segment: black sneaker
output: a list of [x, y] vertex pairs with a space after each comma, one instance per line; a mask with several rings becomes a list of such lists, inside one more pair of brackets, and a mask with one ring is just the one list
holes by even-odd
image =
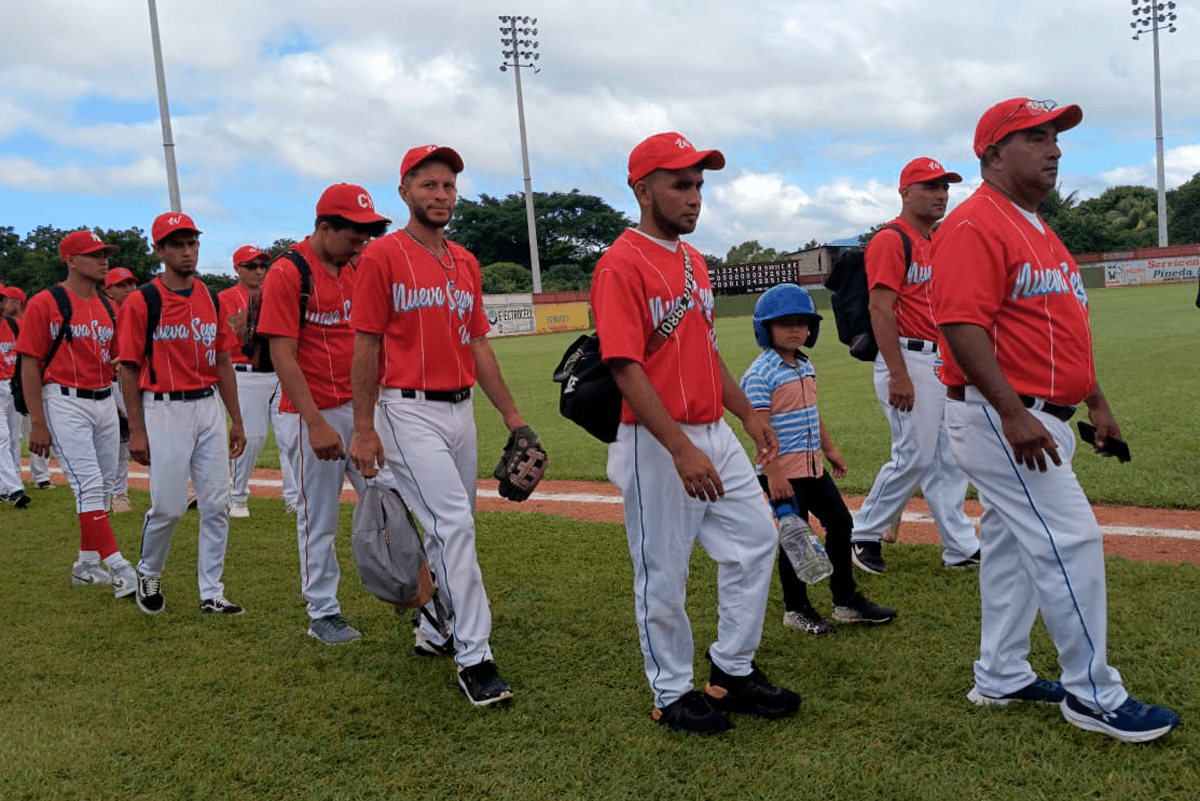
[[16, 508], [23, 508], [29, 505], [31, 498], [26, 494], [24, 490], [18, 490], [6, 496], [6, 500], [12, 504]]
[[897, 611], [892, 608], [876, 604], [868, 600], [860, 593], [856, 593], [846, 604], [835, 604], [832, 615], [833, 619], [840, 623], [860, 623], [870, 625], [877, 625], [889, 623], [897, 616]]
[[853, 564], [861, 570], [878, 575], [886, 574], [888, 569], [881, 556], [881, 546], [879, 542], [869, 542], [857, 542], [852, 544], [851, 555]]
[[705, 694], [693, 689], [675, 701], [661, 708], [656, 708], [652, 713], [652, 718], [655, 722], [666, 726], [672, 730], [707, 735], [718, 734], [729, 730], [733, 725], [727, 716], [719, 712], [710, 705]]
[[44, 480], [36, 482], [36, 488], [39, 490], [53, 490], [56, 486], [48, 480]]
[[[708, 684], [705, 691], [708, 700], [716, 709], [732, 712], [744, 712], [770, 719], [782, 718], [795, 714], [802, 700], [798, 694], [788, 689], [771, 684], [752, 661], [749, 675], [735, 677], [726, 673], [713, 663]], [[705, 654], [711, 663], [711, 655]]]
[[236, 615], [244, 612], [243, 608], [230, 602], [222, 596], [217, 596], [202, 601], [200, 605], [201, 611], [207, 613], [217, 613], [231, 615]]
[[511, 686], [501, 678], [493, 661], [487, 660], [476, 665], [458, 670], [458, 683], [461, 693], [475, 706], [485, 706], [509, 700], [513, 694]]
[[151, 577], [138, 572], [137, 577], [136, 601], [138, 606], [144, 613], [153, 615], [162, 612], [165, 607], [165, 599], [161, 592], [160, 577]]
[[948, 569], [962, 570], [980, 566], [981, 553], [979, 549], [974, 554], [966, 559], [952, 563], [944, 563]]

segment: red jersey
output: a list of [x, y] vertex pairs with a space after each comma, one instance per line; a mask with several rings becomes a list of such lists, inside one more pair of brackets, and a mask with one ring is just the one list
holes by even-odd
[[13, 319], [4, 315], [0, 315], [0, 381], [6, 381], [12, 378], [15, 372], [15, 366], [17, 358], [16, 343], [17, 336], [9, 322]]
[[[247, 309], [249, 304], [250, 292], [240, 283], [219, 292], [219, 297], [221, 304], [221, 313], [222, 319], [228, 322], [234, 317]], [[250, 360], [242, 351], [240, 346], [234, 348], [231, 353], [231, 361], [236, 364], [249, 364]], [[241, 332], [235, 329], [235, 334], [240, 336]]]
[[897, 230], [885, 228], [876, 233], [867, 246], [864, 256], [869, 288], [884, 287], [898, 293], [894, 309], [899, 336], [937, 342], [938, 332], [934, 323], [930, 295], [931, 261], [930, 240], [922, 235], [904, 219], [897, 217], [889, 223], [902, 229], [911, 243], [912, 260], [906, 265], [903, 243]]
[[[63, 339], [50, 364], [45, 366], [43, 384], [55, 383], [79, 389], [96, 390], [111, 387], [110, 348], [114, 333], [113, 321], [98, 292], [87, 301], [67, 289], [67, 296], [71, 304], [70, 337]], [[44, 359], [61, 327], [63, 319], [55, 299], [48, 290], [42, 290], [30, 300], [21, 323], [16, 351], [40, 361]]]
[[450, 391], [473, 386], [477, 374], [470, 339], [488, 334], [490, 327], [482, 301], [481, 273], [477, 260], [465, 248], [447, 240], [445, 244], [452, 266], [439, 262], [432, 253], [401, 229], [370, 243], [360, 256], [354, 306], [354, 329], [383, 336], [380, 365], [380, 383], [383, 387], [441, 391]]
[[[350, 321], [356, 276], [354, 267], [347, 265], [341, 267], [336, 277], [321, 263], [306, 239], [292, 247], [305, 258], [311, 272], [310, 291], [303, 328], [300, 324], [300, 274], [294, 263], [284, 258], [277, 259], [268, 271], [262, 289], [262, 312], [257, 332], [265, 336], [277, 336], [297, 339], [297, 360], [303, 372], [313, 399], [319, 409], [335, 408], [351, 401], [350, 379], [354, 334]], [[279, 408], [284, 412], [298, 411], [285, 390]]]
[[238, 340], [227, 320], [219, 316], [207, 287], [199, 280], [193, 280], [191, 291], [185, 296], [166, 287], [158, 277], [152, 280], [162, 299], [161, 317], [153, 335], [152, 359], [156, 381], [150, 380], [150, 362], [144, 360], [147, 318], [148, 312], [144, 296], [139, 290], [130, 294], [120, 308], [118, 316], [118, 350], [120, 361], [141, 366], [137, 387], [143, 390], [166, 392], [203, 389], [214, 385], [218, 381], [217, 354], [232, 351]]
[[[973, 323], [986, 329], [1002, 373], [1016, 392], [1065, 405], [1076, 405], [1093, 392], [1095, 377], [1087, 295], [1077, 265], [1062, 242], [1039, 217], [1040, 228], [1005, 196], [985, 184], [950, 214], [934, 238], [932, 299], [936, 323]], [[941, 380], [950, 386], [967, 384], [965, 376], [944, 347]]]
[[[703, 257], [695, 249], [683, 242], [673, 251], [633, 229], [627, 229], [597, 262], [589, 296], [604, 359], [624, 358], [641, 364], [672, 418], [680, 423], [705, 424], [719, 420], [723, 414], [723, 392], [714, 323], [713, 292]], [[689, 307], [665, 343], [647, 358], [646, 347], [656, 327], [684, 300], [685, 278], [683, 248], [688, 248], [695, 284]], [[627, 402], [622, 402], [621, 423], [637, 422]]]

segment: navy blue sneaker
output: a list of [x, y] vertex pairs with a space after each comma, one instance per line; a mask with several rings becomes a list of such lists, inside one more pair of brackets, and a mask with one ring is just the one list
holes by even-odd
[[972, 688], [967, 697], [971, 702], [979, 706], [1005, 706], [1014, 702], [1026, 702], [1052, 704], [1057, 704], [1063, 701], [1067, 694], [1060, 682], [1037, 677], [1030, 684], [1018, 690], [999, 697], [986, 696], [976, 688]]
[[1180, 724], [1180, 717], [1170, 710], [1160, 706], [1147, 705], [1130, 697], [1118, 709], [1107, 712], [1097, 712], [1087, 707], [1071, 694], [1067, 694], [1061, 702], [1061, 711], [1066, 720], [1079, 728], [1105, 734], [1125, 742], [1147, 742], [1165, 735]]

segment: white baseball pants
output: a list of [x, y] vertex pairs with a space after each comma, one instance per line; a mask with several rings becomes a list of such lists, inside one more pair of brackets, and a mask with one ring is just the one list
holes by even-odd
[[[299, 441], [296, 453], [296, 463], [300, 501], [297, 506], [297, 534], [301, 573], [301, 592], [307, 603], [308, 616], [314, 620], [341, 612], [337, 592], [340, 576], [335, 547], [339, 516], [339, 500], [344, 480], [348, 476], [356, 492], [361, 493], [365, 482], [347, 456], [337, 460], [319, 460], [310, 445], [308, 425], [296, 415], [299, 425]], [[353, 415], [351, 403], [320, 411], [323, 417], [341, 436], [344, 448], [348, 449], [353, 431]]]
[[143, 391], [143, 408], [151, 455], [149, 470], [151, 505], [145, 516], [142, 534], [141, 557], [137, 567], [140, 573], [150, 576], [162, 576], [175, 530], [186, 511], [189, 476], [195, 491], [200, 519], [197, 568], [199, 592], [201, 601], [224, 594], [222, 578], [228, 536], [229, 462], [229, 441], [224, 407], [216, 392], [210, 397], [189, 401], [155, 400], [152, 393]]
[[296, 455], [300, 421], [299, 414], [294, 412], [282, 412], [278, 410], [281, 388], [272, 399], [272, 423], [282, 476], [282, 487], [283, 497], [287, 505], [294, 508], [299, 506], [298, 468], [296, 462]]
[[[35, 484], [50, 481], [49, 458], [30, 453], [30, 469], [31, 479]], [[23, 437], [28, 441], [31, 429], [31, 421], [28, 415], [22, 415], [20, 430]], [[17, 448], [17, 457], [19, 460], [19, 442]]]
[[967, 387], [967, 402], [947, 401], [947, 422], [952, 451], [977, 489], [984, 509], [980, 532], [982, 555], [979, 577], [982, 609], [980, 657], [974, 664], [976, 690], [994, 698], [1025, 687], [1036, 677], [1028, 661], [1031, 627], [1039, 611], [1057, 649], [1064, 689], [1098, 710], [1116, 710], [1128, 697], [1119, 672], [1106, 662], [1107, 619], [1105, 570], [1102, 536], [1089, 503], [1070, 465], [1077, 445], [1070, 424], [1043, 412], [1033, 412], [1054, 438], [1063, 465], [1056, 467], [1050, 462], [1044, 474], [1017, 464], [1002, 432], [998, 414], [975, 389]]
[[693, 689], [694, 646], [691, 626], [684, 606], [691, 553], [697, 540], [718, 566], [718, 637], [708, 650], [715, 664], [731, 676], [747, 675], [760, 640], [778, 539], [772, 514], [745, 450], [730, 427], [723, 420], [709, 425], [682, 424], [683, 431], [710, 459], [724, 482], [725, 497], [712, 503], [688, 497], [668, 451], [641, 425], [621, 424], [616, 441], [609, 447], [607, 475], [622, 492], [628, 542], [634, 570], [634, 610], [646, 672], [656, 707], [663, 708]]
[[874, 365], [874, 384], [876, 395], [889, 425], [892, 444], [889, 461], [882, 466], [867, 497], [854, 517], [853, 542], [880, 541], [883, 534], [903, 512], [919, 484], [943, 542], [943, 562], [951, 564], [971, 558], [980, 549], [974, 526], [962, 508], [968, 485], [967, 477], [951, 455], [944, 423], [945, 389], [935, 374], [936, 354], [932, 352], [911, 351], [902, 347], [901, 351], [914, 387], [914, 407], [906, 413], [889, 404], [889, 371], [882, 356], [877, 356]]
[[[475, 546], [476, 536], [474, 516], [478, 459], [472, 399], [456, 403], [402, 398], [398, 389], [382, 388], [376, 414], [376, 424], [396, 486], [423, 529], [427, 558], [436, 578], [439, 593], [444, 593], [454, 613], [451, 628], [458, 666], [469, 667], [493, 658], [489, 640], [493, 621]], [[437, 631], [424, 615], [418, 624], [434, 642], [440, 642], [445, 634]]]
[[9, 380], [0, 380], [0, 494], [8, 495], [24, 489], [20, 474], [20, 427], [21, 415], [17, 414], [13, 405]]
[[[265, 444], [269, 427], [278, 413], [279, 393], [279, 383], [275, 374], [238, 371], [236, 375], [239, 402], [247, 444], [242, 454], [231, 462], [232, 483], [231, 492], [231, 502], [245, 503], [250, 496], [249, 483], [259, 456]], [[285, 502], [294, 505], [296, 501], [296, 491], [291, 462], [283, 457], [281, 444], [280, 461]], [[276, 425], [276, 440], [281, 439]]]
[[119, 425], [115, 403], [111, 395], [103, 400], [82, 399], [71, 395], [63, 395], [61, 385], [52, 383], [44, 385], [42, 394], [45, 417], [58, 461], [69, 481], [75, 495], [77, 513], [100, 511], [106, 509], [107, 491], [106, 477], [115, 470], [119, 441]]

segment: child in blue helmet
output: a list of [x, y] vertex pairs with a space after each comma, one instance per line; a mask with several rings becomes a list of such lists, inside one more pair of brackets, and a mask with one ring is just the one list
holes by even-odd
[[[818, 413], [815, 369], [800, 347], [811, 348], [817, 340], [821, 318], [809, 293], [795, 284], [779, 284], [762, 295], [754, 306], [753, 323], [757, 342], [763, 351], [743, 374], [740, 385], [757, 412], [767, 416], [779, 439], [779, 455], [761, 470], [759, 478], [778, 513], [790, 511], [788, 505], [794, 501], [802, 518], [811, 512], [825, 529], [827, 552], [833, 567], [830, 583], [834, 606], [832, 618], [840, 623], [887, 624], [897, 615], [896, 610], [869, 602], [856, 587], [851, 561], [852, 517], [829, 473], [841, 478], [846, 472], [846, 462], [835, 446]], [[816, 635], [830, 634], [834, 627], [817, 613], [809, 601], [806, 585], [798, 579], [787, 555], [779, 550], [779, 571], [785, 606], [783, 625]], [[829, 461], [829, 472], [824, 469], [823, 458]]]

